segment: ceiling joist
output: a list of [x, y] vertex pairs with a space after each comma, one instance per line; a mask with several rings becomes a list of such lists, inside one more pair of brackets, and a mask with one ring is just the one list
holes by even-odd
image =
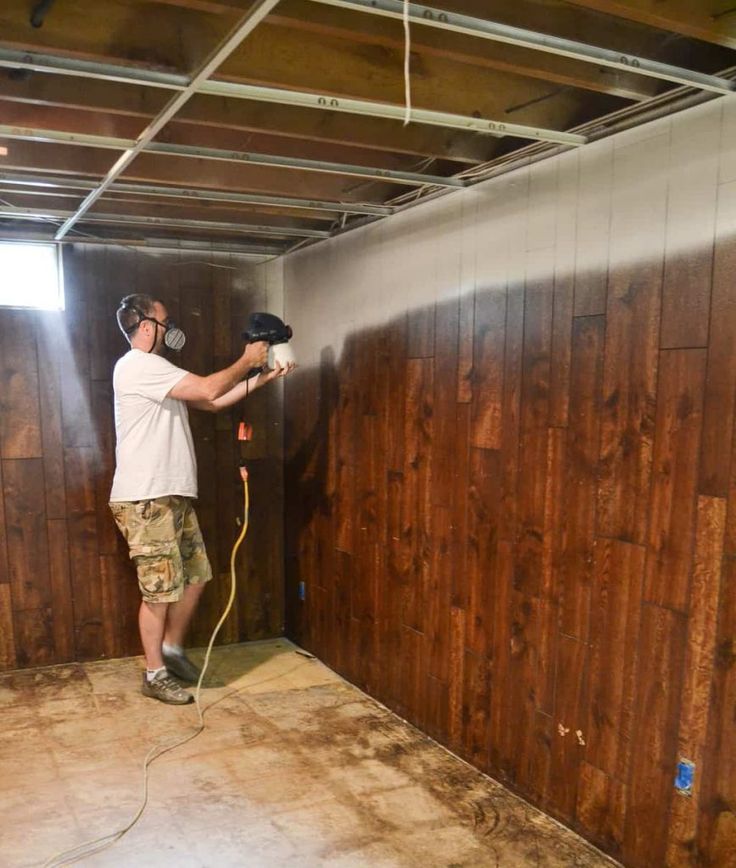
[[[411, 23], [503, 43], [565, 57], [588, 63], [723, 94], [734, 93], [734, 84], [728, 80], [630, 54], [626, 54], [576, 41], [440, 9], [409, 3], [408, 16]], [[402, 20], [404, 12], [404, 3], [399, 0], [312, 0], [318, 3]]]

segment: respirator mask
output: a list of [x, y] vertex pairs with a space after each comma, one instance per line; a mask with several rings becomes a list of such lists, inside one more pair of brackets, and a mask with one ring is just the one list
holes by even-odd
[[[139, 326], [142, 322], [147, 321], [153, 322], [158, 327], [165, 328], [164, 343], [167, 348], [174, 351], [180, 351], [184, 346], [186, 341], [186, 337], [182, 329], [177, 326], [171, 318], [167, 318], [166, 322], [161, 322], [153, 317], [146, 314], [138, 307], [128, 303], [122, 303], [120, 310], [131, 310], [138, 314], [139, 319], [125, 330], [124, 328], [124, 333], [129, 337]], [[153, 342], [148, 352], [152, 352], [155, 347], [158, 331], [157, 327], [154, 331]]]
[[[251, 315], [247, 331], [242, 332], [242, 336], [246, 343], [254, 343], [264, 341], [269, 344], [268, 359], [267, 363], [269, 368], [274, 368], [276, 363], [283, 367], [290, 363], [295, 363], [295, 356], [289, 342], [293, 334], [291, 327], [287, 325], [278, 317], [269, 313], [255, 313]], [[260, 369], [253, 369], [248, 376], [261, 372]]]

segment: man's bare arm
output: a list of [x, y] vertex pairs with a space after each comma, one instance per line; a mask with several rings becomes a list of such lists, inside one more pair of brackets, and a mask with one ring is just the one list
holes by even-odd
[[283, 367], [276, 361], [276, 367], [271, 371], [259, 374], [254, 377], [239, 383], [227, 393], [212, 401], [201, 401], [189, 402], [190, 406], [196, 409], [211, 412], [218, 412], [234, 405], [243, 400], [257, 389], [274, 379], [285, 376], [291, 372], [296, 366], [292, 362]]
[[169, 393], [169, 397], [194, 404], [198, 402], [213, 402], [234, 388], [246, 375], [252, 368], [261, 367], [265, 364], [267, 358], [268, 346], [267, 342], [259, 342], [248, 344], [240, 358], [229, 367], [204, 377], [189, 373], [176, 384]]

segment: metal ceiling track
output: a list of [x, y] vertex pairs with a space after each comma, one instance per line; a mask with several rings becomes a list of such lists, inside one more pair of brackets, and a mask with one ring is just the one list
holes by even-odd
[[[214, 230], [253, 235], [318, 239], [327, 238], [331, 233], [325, 230], [318, 230], [296, 227], [288, 227], [224, 222], [138, 215], [109, 214], [93, 212], [88, 212], [78, 219], [85, 223], [154, 226], [176, 228]], [[0, 218], [32, 220], [66, 220], [76, 212], [64, 210], [36, 208], [4, 207], [0, 205]]]
[[[172, 156], [215, 160], [259, 166], [266, 166], [351, 176], [418, 186], [439, 186], [451, 188], [461, 188], [467, 185], [464, 181], [456, 178], [338, 163], [249, 152], [245, 152], [151, 141], [145, 146], [144, 152]], [[15, 140], [54, 142], [77, 146], [91, 147], [124, 151], [124, 155], [131, 153], [135, 146], [135, 140], [63, 131], [12, 126], [0, 124], [0, 137]], [[103, 184], [99, 184], [90, 196], [95, 195], [95, 200], [103, 193], [96, 194]], [[115, 180], [105, 185], [105, 190], [110, 190]]]
[[[452, 12], [410, 3], [408, 9], [410, 23], [432, 27], [566, 57], [580, 61], [675, 83], [724, 95], [734, 93], [734, 83], [727, 79], [632, 55], [606, 49], [580, 42]], [[320, 4], [397, 19], [403, 19], [404, 3], [399, 0], [311, 0]]]
[[[197, 86], [196, 92], [204, 95], [219, 96], [301, 107], [403, 121], [405, 116], [405, 107], [395, 104], [353, 99], [273, 87], [259, 86], [221, 80], [207, 79]], [[182, 90], [183, 76], [154, 73], [149, 83], [145, 71], [131, 67], [81, 61], [78, 69], [67, 59], [42, 54], [0, 49], [0, 66], [29, 69], [41, 72], [90, 77], [102, 80]], [[580, 147], [588, 141], [585, 137], [577, 134], [489, 119], [412, 107], [411, 122], [500, 137], [509, 136]]]
[[[257, 86], [219, 80], [206, 82], [201, 89], [204, 94], [259, 101], [403, 121], [405, 117], [405, 107], [392, 104], [315, 94], [271, 87]], [[412, 107], [411, 122], [497, 136], [511, 136], [573, 146], [582, 146], [588, 141], [585, 137], [576, 134], [517, 124]]]
[[[206, 188], [189, 188], [120, 182], [115, 182], [107, 190], [111, 193], [123, 193], [162, 198], [180, 198], [194, 202], [215, 202], [246, 205], [258, 205], [308, 210], [320, 212], [357, 214], [379, 216], [388, 216], [395, 211], [392, 207], [378, 204], [306, 199], [268, 195], [211, 190]], [[92, 190], [96, 188], [98, 182], [89, 180], [46, 175], [32, 175], [4, 172], [0, 172], [0, 183], [34, 188]]]

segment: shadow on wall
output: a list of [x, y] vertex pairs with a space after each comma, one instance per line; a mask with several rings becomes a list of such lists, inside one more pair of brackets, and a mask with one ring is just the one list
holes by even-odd
[[[697, 497], [701, 434], [717, 417], [703, 421], [707, 349], [659, 349], [660, 274], [645, 264], [614, 276], [598, 314], [573, 316], [573, 282], [535, 279], [415, 309], [382, 325], [347, 335], [338, 364], [331, 347], [322, 348], [319, 365], [301, 369], [286, 384], [287, 634], [357, 685], [473, 763], [632, 865], [660, 864], [664, 849], [678, 846], [677, 831], [656, 823], [673, 798], [678, 732], [688, 709], [681, 704], [687, 642], [713, 647], [715, 625], [701, 633], [687, 631], [688, 581], [697, 546], [696, 525], [718, 499]], [[705, 746], [705, 777], [718, 767], [717, 740]], [[714, 801], [700, 802], [705, 849]], [[651, 816], [641, 793], [656, 793], [656, 814]], [[715, 571], [711, 603], [716, 606], [721, 573]]]

